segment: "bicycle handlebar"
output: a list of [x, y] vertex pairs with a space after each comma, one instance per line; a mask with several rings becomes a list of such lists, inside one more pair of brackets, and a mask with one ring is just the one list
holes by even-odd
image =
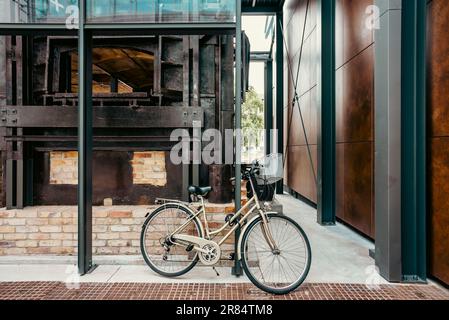
[[[250, 178], [251, 177], [258, 173], [259, 173], [260, 165], [258, 161], [256, 160], [252, 162], [251, 167], [247, 167], [241, 170], [242, 178], [244, 180], [249, 180]], [[234, 177], [229, 179], [231, 180], [229, 181], [233, 182], [237, 179]]]
[[248, 180], [252, 177], [259, 172], [260, 166], [258, 161], [256, 160], [254, 161], [253, 161], [250, 168], [248, 168], [248, 167], [243, 170], [242, 171], [242, 178], [246, 180]]

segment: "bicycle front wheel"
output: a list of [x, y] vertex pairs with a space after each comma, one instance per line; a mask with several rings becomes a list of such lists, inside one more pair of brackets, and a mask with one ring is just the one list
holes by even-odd
[[278, 250], [272, 250], [269, 245], [265, 237], [263, 227], [263, 221], [260, 217], [252, 222], [247, 228], [242, 238], [241, 251], [242, 265], [250, 281], [260, 289], [273, 294], [286, 294], [298, 288], [304, 281], [309, 271], [311, 263], [311, 250], [309, 241], [306, 235], [300, 226], [293, 220], [287, 217], [274, 214], [267, 215], [269, 230]]

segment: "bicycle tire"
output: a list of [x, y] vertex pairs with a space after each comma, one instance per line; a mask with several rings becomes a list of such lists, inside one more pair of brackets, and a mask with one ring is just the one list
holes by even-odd
[[[196, 258], [192, 260], [192, 261], [187, 267], [180, 271], [171, 273], [159, 269], [151, 260], [148, 256], [145, 246], [145, 238], [147, 229], [150, 223], [156, 216], [162, 212], [167, 209], [177, 209], [182, 211], [186, 213], [188, 217], [192, 217], [193, 215], [191, 211], [177, 204], [164, 204], [152, 212], [146, 219], [142, 227], [140, 241], [140, 246], [142, 255], [147, 265], [155, 272], [163, 276], [168, 277], [178, 277], [187, 273], [198, 263], [199, 259], [198, 254], [196, 254]], [[192, 220], [195, 224], [197, 228], [200, 237], [203, 237], [203, 231], [201, 223], [198, 218]]]

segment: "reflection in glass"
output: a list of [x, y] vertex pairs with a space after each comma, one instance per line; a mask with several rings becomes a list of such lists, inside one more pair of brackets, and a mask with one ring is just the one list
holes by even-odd
[[[130, 23], [139, 22], [145, 23], [172, 22], [235, 22], [236, 8], [236, 0], [86, 0], [86, 13], [88, 22], [100, 22], [115, 23], [126, 22]], [[0, 0], [0, 23], [63, 23], [70, 15], [69, 6], [78, 6], [78, 0]]]
[[69, 6], [78, 6], [78, 0], [0, 0], [0, 23], [64, 23], [71, 13], [68, 9]]
[[90, 22], [183, 22], [235, 22], [236, 0], [156, 0], [152, 1], [144, 0], [88, 0], [87, 17]]

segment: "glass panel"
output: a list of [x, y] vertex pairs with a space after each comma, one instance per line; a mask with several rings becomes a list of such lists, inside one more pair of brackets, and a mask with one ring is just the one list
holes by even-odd
[[74, 12], [73, 8], [69, 8], [69, 6], [78, 6], [78, 0], [0, 0], [0, 23], [64, 23]]
[[89, 22], [113, 22], [115, 23], [126, 22], [130, 23], [135, 22], [153, 23], [164, 22], [235, 22], [236, 8], [236, 0], [156, 0], [152, 1], [146, 0], [87, 0], [87, 18]]
[[[235, 22], [236, 8], [236, 0], [86, 0], [87, 18], [89, 22], [127, 23], [140, 22], [144, 23], [173, 22]], [[78, 6], [78, 0], [0, 0], [0, 23], [63, 23], [74, 13], [68, 6]]]

